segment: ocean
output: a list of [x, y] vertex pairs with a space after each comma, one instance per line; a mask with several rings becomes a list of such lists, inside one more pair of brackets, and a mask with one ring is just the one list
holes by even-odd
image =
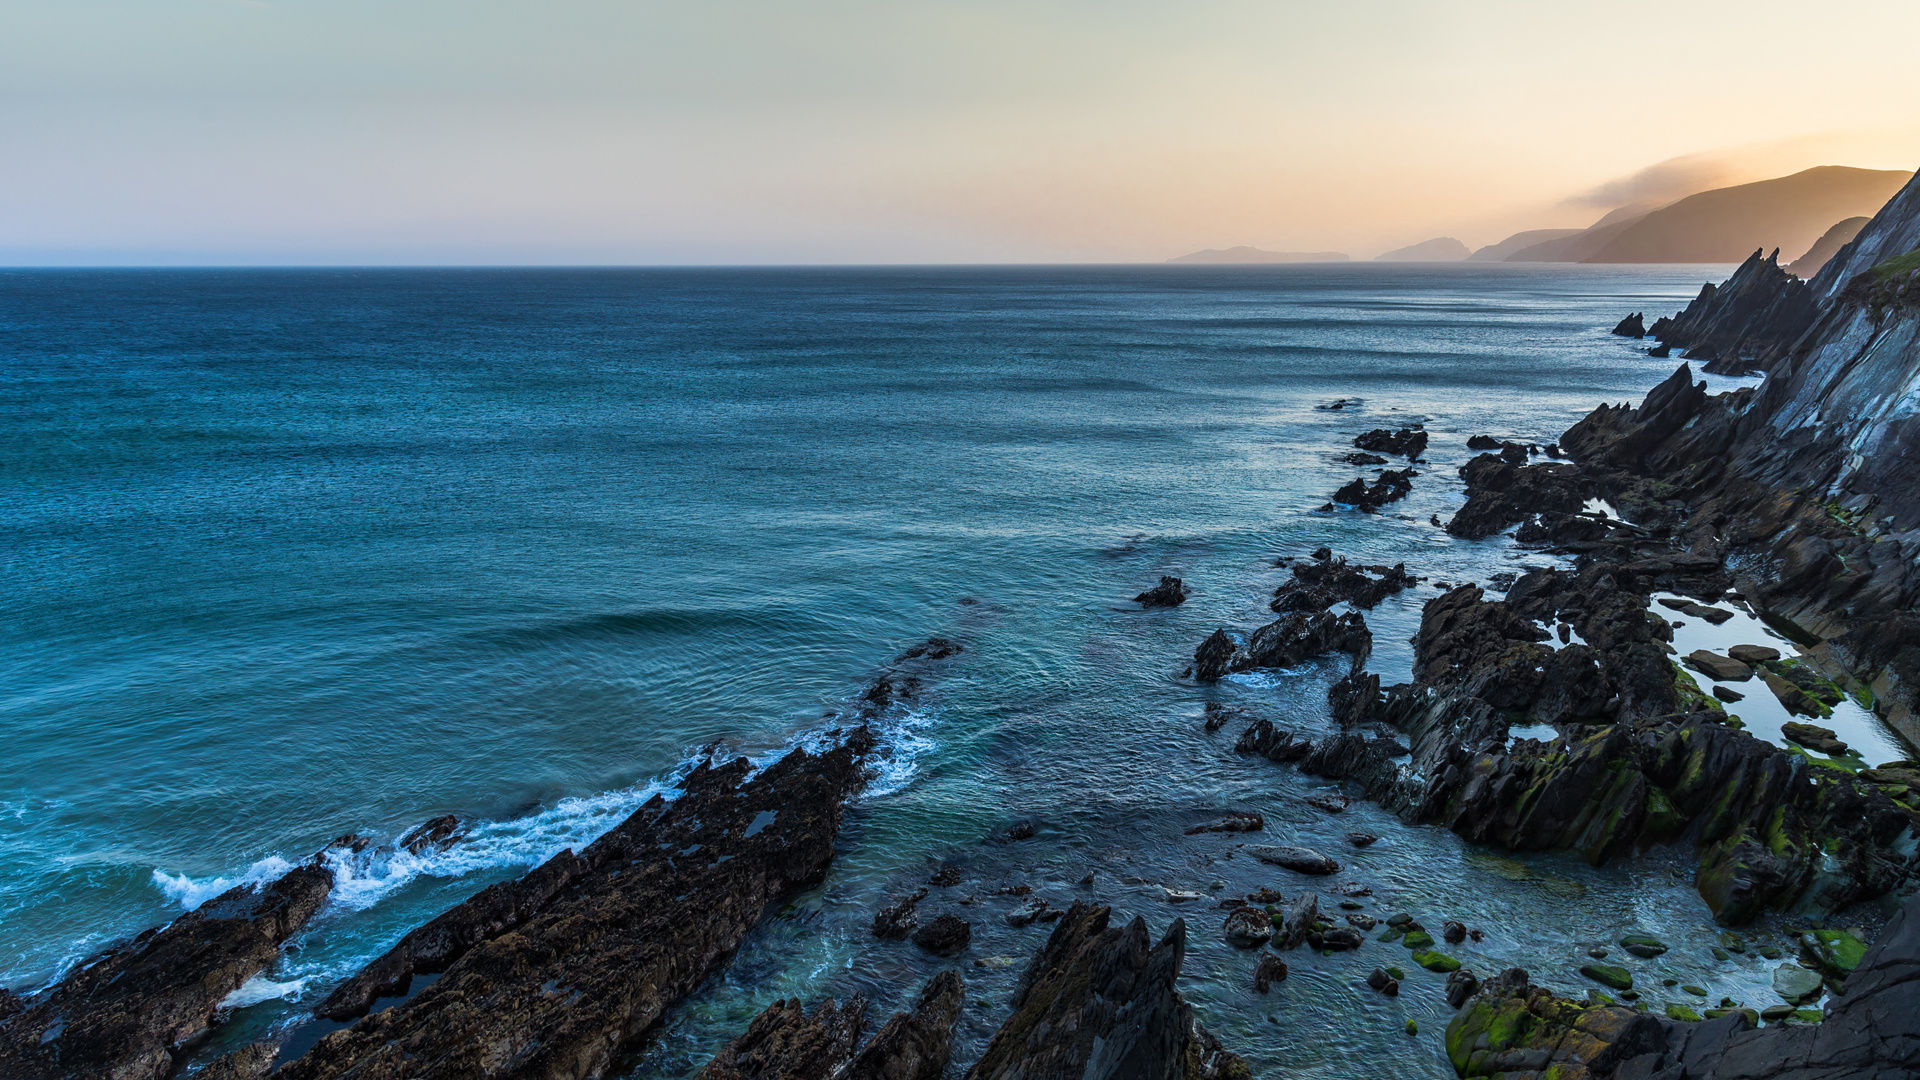
[[[850, 813], [833, 875], [749, 940], [725, 975], [677, 1010], [624, 1066], [632, 1076], [685, 1076], [774, 997], [866, 994], [890, 1010], [944, 962], [866, 933], [873, 912], [947, 862], [1061, 901], [1094, 897], [1160, 931], [1181, 916], [1194, 932], [1183, 986], [1203, 1022], [1261, 1072], [1345, 1078], [1365, 1055], [1389, 1055], [1397, 1075], [1445, 1076], [1443, 977], [1416, 969], [1397, 1000], [1359, 985], [1375, 964], [1411, 965], [1395, 944], [1294, 961], [1293, 977], [1262, 998], [1247, 987], [1250, 960], [1221, 941], [1212, 904], [1169, 904], [1162, 888], [1242, 891], [1277, 873], [1180, 830], [1209, 809], [1259, 808], [1273, 832], [1328, 846], [1358, 827], [1383, 839], [1350, 857], [1369, 912], [1460, 918], [1489, 932], [1460, 955], [1483, 973], [1517, 963], [1566, 992], [1591, 945], [1641, 931], [1676, 944], [1666, 968], [1720, 996], [1759, 1001], [1770, 972], [1757, 954], [1720, 963], [1687, 852], [1661, 850], [1596, 869], [1568, 856], [1490, 852], [1359, 803], [1335, 819], [1298, 801], [1328, 784], [1230, 752], [1237, 729], [1203, 731], [1206, 701], [1321, 728], [1333, 662], [1196, 686], [1180, 670], [1212, 629], [1260, 626], [1281, 558], [1320, 547], [1458, 584], [1553, 561], [1506, 538], [1459, 542], [1429, 523], [1458, 507], [1469, 435], [1547, 443], [1600, 401], [1635, 401], [1676, 366], [1607, 331], [1626, 312], [1671, 313], [1727, 267], [1360, 266], [0, 271], [0, 398], [7, 412], [0, 531], [7, 587], [0, 674], [0, 986], [32, 990], [101, 946], [168, 919], [239, 881], [266, 879], [345, 833], [386, 841], [443, 812], [471, 820], [469, 837], [442, 853], [340, 859], [336, 894], [269, 977], [255, 981], [207, 1053], [294, 1024], [334, 983], [440, 909], [608, 828], [673, 780], [702, 746], [764, 759], [803, 739], [894, 655], [932, 634], [961, 640], [966, 652], [883, 732], [890, 758]], [[1360, 468], [1334, 460], [1361, 430], [1418, 421], [1433, 437], [1411, 497], [1376, 514], [1318, 510]], [[1002, 1020], [1012, 981], [1047, 929], [1006, 927], [981, 889], [957, 1059], [965, 1062]], [[1427, 583], [1367, 613], [1384, 682], [1404, 681]], [[1168, 573], [1194, 589], [1180, 608], [1144, 612], [1128, 599]], [[982, 842], [1024, 817], [1039, 833], [1018, 845]]]

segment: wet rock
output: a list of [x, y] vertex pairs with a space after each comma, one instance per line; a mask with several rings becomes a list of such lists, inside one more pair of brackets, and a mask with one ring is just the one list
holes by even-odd
[[398, 840], [397, 847], [418, 857], [448, 847], [458, 838], [462, 828], [462, 821], [455, 815], [450, 814], [434, 818], [410, 830]]
[[1619, 336], [1630, 337], [1636, 339], [1644, 338], [1646, 334], [1642, 313], [1633, 313], [1621, 320], [1610, 333]]
[[1370, 484], [1363, 478], [1357, 478], [1340, 488], [1331, 498], [1334, 503], [1372, 512], [1387, 504], [1404, 498], [1411, 492], [1413, 479], [1419, 475], [1411, 469], [1385, 470]]
[[1049, 902], [1039, 897], [1030, 897], [1004, 917], [1007, 924], [1016, 928], [1026, 926], [1038, 920], [1045, 920], [1051, 912]]
[[1151, 944], [1144, 920], [1137, 918], [1124, 928], [1109, 928], [1109, 908], [1076, 903], [1058, 925], [1032, 964], [1012, 1002], [1013, 1012], [966, 1075], [967, 1080], [1015, 1080], [1019, 1078], [1062, 1077], [1222, 1080], [1248, 1076], [1244, 1062], [1224, 1050], [1197, 1022], [1192, 1010], [1175, 988], [1186, 947], [1186, 923], [1177, 919], [1158, 944]]
[[1446, 954], [1429, 950], [1427, 951], [1417, 951], [1412, 954], [1416, 963], [1427, 970], [1443, 973], [1450, 973], [1461, 969], [1461, 964], [1457, 959]]
[[943, 866], [932, 875], [929, 880], [930, 885], [941, 887], [951, 887], [961, 883], [962, 877], [960, 869], [956, 866]]
[[1235, 658], [1234, 670], [1243, 670], [1264, 667], [1296, 667], [1307, 660], [1334, 652], [1348, 652], [1356, 669], [1371, 653], [1372, 637], [1363, 617], [1357, 612], [1336, 615], [1324, 613], [1294, 613], [1261, 627], [1251, 635], [1244, 659]]
[[1471, 970], [1464, 967], [1449, 973], [1445, 986], [1445, 999], [1449, 1006], [1457, 1010], [1480, 989], [1480, 982]]
[[1271, 919], [1263, 909], [1249, 906], [1236, 907], [1227, 917], [1223, 925], [1223, 933], [1228, 943], [1241, 948], [1256, 948], [1267, 943], [1274, 935]]
[[1322, 794], [1303, 797], [1301, 801], [1318, 809], [1331, 813], [1340, 813], [1350, 806], [1352, 801], [1349, 797], [1337, 794]]
[[1360, 452], [1355, 452], [1336, 456], [1335, 460], [1345, 463], [1360, 466], [1385, 465], [1389, 459], [1375, 454]]
[[1643, 936], [1627, 936], [1619, 940], [1620, 946], [1632, 955], [1645, 959], [1663, 955], [1670, 949], [1667, 945], [1655, 938]]
[[872, 931], [875, 937], [885, 940], [906, 940], [918, 925], [917, 903], [928, 894], [928, 889], [922, 888], [883, 909], [874, 916]]
[[940, 636], [934, 636], [902, 653], [899, 659], [903, 661], [920, 659], [937, 660], [949, 658], [964, 651], [963, 644]]
[[893, 1015], [834, 1080], [940, 1080], [949, 1061], [951, 1032], [963, 1005], [965, 986], [957, 972], [944, 971], [931, 979], [912, 1008]]
[[808, 1015], [799, 999], [778, 1000], [753, 1019], [746, 1032], [727, 1043], [697, 1075], [694, 1080], [827, 1080], [839, 1066], [850, 1059], [864, 1029], [867, 1000], [856, 995], [843, 1007], [828, 999]]
[[1310, 875], [1328, 875], [1340, 871], [1340, 864], [1331, 858], [1310, 849], [1295, 846], [1260, 845], [1247, 847], [1246, 852], [1262, 862]]
[[1345, 921], [1354, 928], [1363, 931], [1370, 931], [1376, 928], [1379, 924], [1378, 920], [1372, 916], [1364, 914], [1349, 914], [1344, 916]]
[[1468, 932], [1464, 924], [1455, 920], [1446, 920], [1443, 924], [1443, 939], [1451, 944], [1459, 944], [1466, 940]]
[[1737, 682], [1752, 678], [1753, 672], [1749, 666], [1731, 658], [1721, 656], [1706, 650], [1696, 650], [1686, 657], [1686, 664], [1718, 681]]
[[196, 1080], [261, 1080], [270, 1074], [274, 1066], [278, 1048], [271, 1041], [251, 1044], [221, 1056], [191, 1075]]
[[1448, 522], [1446, 532], [1465, 539], [1478, 539], [1492, 536], [1534, 514], [1572, 515], [1583, 507], [1585, 486], [1578, 466], [1554, 462], [1531, 465], [1518, 464], [1491, 453], [1481, 453], [1458, 470], [1467, 487], [1468, 501]]
[[1758, 665], [1781, 659], [1782, 654], [1778, 649], [1766, 646], [1743, 644], [1734, 646], [1726, 651], [1731, 658], [1750, 665]]
[[1264, 994], [1269, 992], [1272, 983], [1286, 980], [1288, 973], [1288, 966], [1283, 960], [1271, 954], [1263, 954], [1256, 965], [1254, 973], [1254, 988], [1256, 992]]
[[1207, 702], [1204, 708], [1204, 730], [1210, 733], [1217, 731], [1223, 727], [1231, 720], [1241, 714], [1242, 710], [1236, 709], [1217, 702]]
[[1171, 576], [1162, 576], [1158, 585], [1135, 596], [1134, 600], [1146, 607], [1170, 607], [1177, 606], [1185, 601], [1189, 591], [1180, 578]]
[[915, 932], [912, 937], [914, 944], [930, 952], [943, 956], [954, 956], [965, 950], [971, 939], [971, 924], [955, 914], [943, 913]]
[[1435, 939], [1416, 923], [1404, 924], [1404, 936], [1401, 943], [1411, 950], [1423, 950], [1429, 948], [1435, 944]]
[[1797, 1005], [1817, 999], [1824, 990], [1824, 980], [1820, 973], [1793, 963], [1786, 963], [1774, 969], [1772, 981], [1775, 992], [1788, 1002]]
[[844, 799], [859, 788], [872, 735], [860, 728], [838, 745], [818, 753], [796, 750], [755, 775], [746, 759], [698, 765], [682, 782], [684, 794], [670, 803], [658, 796], [577, 854], [565, 851], [520, 879], [492, 886], [401, 939], [394, 949], [345, 982], [323, 1004], [321, 1013], [342, 1020], [365, 1012], [373, 997], [404, 994], [413, 973], [444, 972], [436, 982], [373, 1018], [332, 1034], [275, 1073], [284, 1080], [319, 1080], [350, 1075], [357, 1080], [426, 1080], [590, 1073], [608, 1068], [615, 1054], [722, 963], [777, 898], [822, 879], [831, 861]]
[[1334, 927], [1319, 933], [1317, 942], [1313, 942], [1313, 947], [1330, 952], [1346, 951], [1359, 948], [1365, 941], [1364, 935], [1355, 927]]
[[1745, 695], [1729, 687], [1717, 684], [1711, 688], [1712, 696], [1721, 701], [1729, 703], [1737, 702], [1744, 699]]
[[1232, 665], [1239, 651], [1237, 644], [1222, 629], [1218, 629], [1204, 641], [1196, 650], [1191, 671], [1194, 678], [1203, 682], [1216, 681], [1233, 670]]
[[1390, 976], [1383, 968], [1376, 968], [1367, 977], [1366, 984], [1372, 989], [1388, 996], [1398, 996], [1400, 989], [1400, 981]]
[[1836, 733], [1831, 729], [1816, 725], [1794, 722], [1785, 722], [1781, 728], [1782, 738], [1820, 753], [1832, 756], [1840, 756], [1849, 753], [1848, 745], [1836, 737]]
[[1854, 972], [1864, 956], [1867, 946], [1858, 932], [1823, 928], [1807, 931], [1801, 935], [1802, 954], [1808, 961], [1836, 978], [1844, 980]]
[[1368, 431], [1355, 438], [1352, 443], [1358, 449], [1397, 456], [1412, 460], [1418, 457], [1428, 445], [1428, 435], [1423, 429], [1409, 427], [1396, 430], [1382, 428]]
[[331, 892], [335, 878], [316, 859], [268, 884], [236, 886], [160, 928], [151, 929], [75, 967], [62, 981], [26, 1000], [9, 994], [14, 1014], [0, 1023], [0, 1074], [11, 1080], [52, 1080], [71, 1077], [164, 1078], [176, 1067], [175, 1049], [197, 1037], [217, 1020], [222, 1000], [277, 961], [281, 944], [306, 923]]
[[1229, 832], [1234, 833], [1258, 831], [1264, 828], [1264, 819], [1258, 812], [1244, 811], [1236, 811], [1218, 819], [1188, 827], [1184, 831], [1185, 835], [1192, 835], [1215, 832]]
[[1624, 968], [1616, 965], [1592, 964], [1580, 966], [1579, 973], [1612, 989], [1619, 991], [1631, 990], [1634, 984], [1631, 973]]
[[1037, 834], [1037, 825], [1031, 819], [1025, 819], [1015, 822], [997, 838], [1006, 842], [1017, 842], [1030, 839]]
[[1293, 903], [1284, 917], [1279, 932], [1275, 937], [1273, 944], [1276, 949], [1293, 949], [1306, 941], [1319, 917], [1317, 894], [1309, 892], [1304, 894]]
[[1403, 563], [1392, 566], [1350, 564], [1343, 558], [1329, 558], [1295, 564], [1291, 567], [1292, 579], [1276, 589], [1269, 607], [1277, 613], [1322, 611], [1342, 601], [1358, 609], [1372, 608], [1382, 600], [1416, 584], [1419, 579], [1407, 573]]
[[1346, 837], [1350, 844], [1356, 847], [1368, 847], [1379, 839], [1376, 835], [1362, 832], [1348, 832]]

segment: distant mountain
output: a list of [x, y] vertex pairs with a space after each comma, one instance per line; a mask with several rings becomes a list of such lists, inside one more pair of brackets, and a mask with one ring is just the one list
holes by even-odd
[[1821, 166], [1781, 178], [1702, 192], [1647, 214], [1577, 261], [1596, 263], [1730, 263], [1742, 261], [1757, 248], [1806, 253], [1833, 222], [1853, 216], [1873, 214], [1912, 178], [1913, 173]]
[[1803, 280], [1810, 280], [1838, 251], [1840, 247], [1854, 239], [1871, 219], [1867, 217], [1851, 217], [1833, 226], [1803, 256], [1783, 268]]
[[1638, 223], [1645, 215], [1641, 213], [1621, 217], [1615, 212], [1604, 217], [1593, 226], [1572, 235], [1536, 244], [1518, 251], [1504, 260], [1511, 262], [1582, 262], [1602, 249], [1625, 230]]
[[1451, 237], [1440, 237], [1384, 253], [1376, 257], [1376, 261], [1401, 262], [1426, 262], [1463, 261], [1470, 257], [1470, 250], [1460, 241]]
[[1517, 252], [1534, 245], [1577, 235], [1585, 231], [1580, 229], [1537, 229], [1517, 233], [1498, 243], [1480, 248], [1469, 256], [1469, 261], [1504, 261]]
[[1237, 246], [1226, 249], [1208, 249], [1169, 259], [1168, 263], [1243, 264], [1337, 262], [1349, 262], [1349, 256], [1339, 252], [1273, 252], [1246, 246]]

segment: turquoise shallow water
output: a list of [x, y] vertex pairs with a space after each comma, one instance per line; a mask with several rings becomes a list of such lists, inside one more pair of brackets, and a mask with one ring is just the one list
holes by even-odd
[[[990, 890], [1020, 880], [1061, 902], [1084, 894], [1163, 927], [1183, 913], [1196, 929], [1188, 981], [1203, 1019], [1268, 1070], [1341, 1077], [1356, 1054], [1394, 1052], [1412, 1075], [1444, 1075], [1437, 975], [1391, 1003], [1354, 984], [1388, 954], [1302, 959], [1281, 992], [1255, 1001], [1211, 914], [1168, 904], [1159, 888], [1261, 883], [1230, 837], [1181, 838], [1179, 828], [1224, 805], [1252, 805], [1301, 839], [1330, 845], [1356, 826], [1386, 838], [1353, 861], [1368, 903], [1499, 926], [1473, 960], [1569, 974], [1607, 934], [1641, 928], [1695, 942], [1668, 965], [1759, 1002], [1767, 965], [1702, 959], [1712, 935], [1677, 854], [1597, 869], [1555, 858], [1506, 859], [1358, 805], [1336, 820], [1298, 804], [1303, 778], [1229, 753], [1234, 731], [1201, 732], [1200, 706], [1214, 698], [1314, 727], [1332, 669], [1311, 668], [1202, 689], [1177, 677], [1194, 644], [1217, 625], [1258, 626], [1279, 556], [1319, 546], [1458, 582], [1543, 560], [1499, 540], [1463, 544], [1426, 523], [1457, 506], [1469, 434], [1549, 441], [1596, 402], [1635, 399], [1673, 368], [1605, 332], [1627, 310], [1674, 311], [1722, 267], [1359, 267], [0, 272], [0, 398], [7, 410], [0, 520], [8, 592], [0, 682], [0, 984], [29, 989], [87, 952], [355, 830], [384, 840], [440, 812], [477, 820], [472, 839], [437, 857], [354, 863], [333, 900], [223, 1039], [284, 1023], [414, 922], [620, 820], [708, 741], [763, 755], [804, 734], [895, 652], [932, 632], [962, 638], [969, 649], [889, 731], [895, 763], [852, 814], [834, 878], [750, 942], [727, 977], [681, 1010], [631, 1064], [640, 1075], [680, 1075], [774, 995], [866, 992], [891, 1008], [936, 966], [918, 953], [864, 935], [873, 907], [923, 880], [932, 859], [963, 862], [980, 885], [966, 1041], [990, 1034], [1016, 966], [1045, 930], [1005, 928]], [[1419, 419], [1435, 436], [1413, 497], [1378, 516], [1313, 512], [1356, 468], [1332, 461], [1358, 430]], [[1422, 589], [1368, 614], [1386, 681], [1405, 678]], [[1196, 589], [1183, 608], [1144, 614], [1125, 600], [1168, 572]], [[1019, 814], [1042, 823], [1025, 846], [979, 843]]]

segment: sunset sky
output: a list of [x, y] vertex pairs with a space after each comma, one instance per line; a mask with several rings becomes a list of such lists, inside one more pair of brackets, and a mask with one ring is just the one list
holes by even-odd
[[1913, 89], [1920, 6], [1908, 0], [1601, 3], [1230, 0], [893, 2], [358, 0], [12, 0], [0, 5], [0, 263], [787, 263], [995, 261], [1156, 261], [1206, 246], [1345, 251], [1359, 257], [1444, 234], [1479, 247], [1521, 228], [1586, 225], [1616, 204], [1831, 164], [1910, 169], [1920, 166], [1920, 94]]

